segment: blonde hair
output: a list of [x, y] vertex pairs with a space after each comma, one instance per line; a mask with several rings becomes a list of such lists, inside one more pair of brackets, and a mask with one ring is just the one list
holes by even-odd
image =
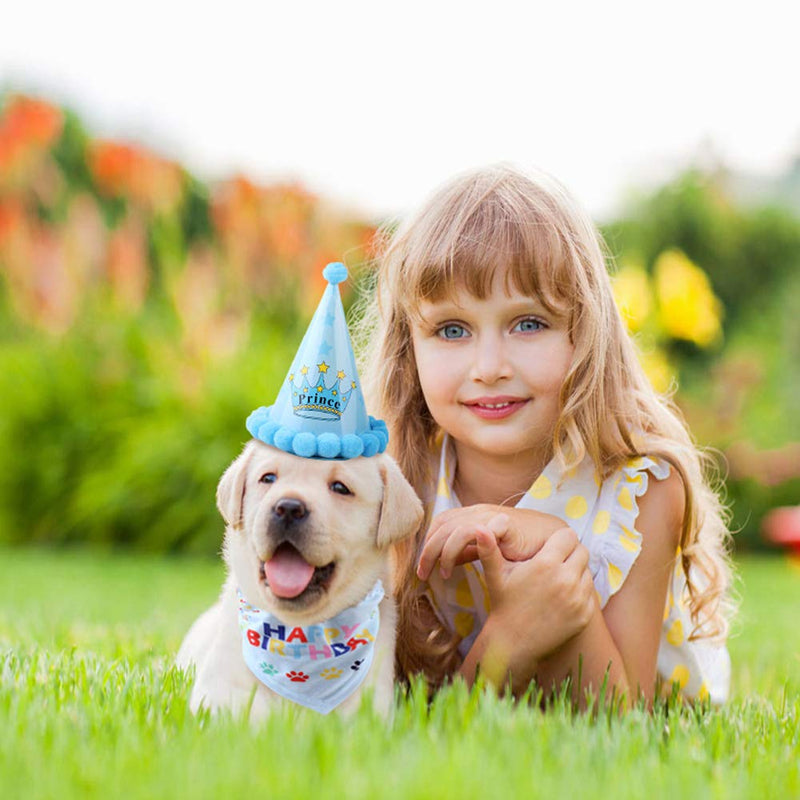
[[560, 392], [560, 414], [551, 439], [552, 454], [566, 470], [589, 456], [604, 479], [622, 467], [629, 459], [644, 455], [662, 458], [675, 468], [683, 483], [685, 506], [680, 542], [683, 567], [689, 585], [689, 604], [694, 624], [693, 637], [725, 638], [733, 608], [729, 595], [731, 575], [725, 514], [711, 480], [712, 461], [697, 449], [674, 403], [655, 392], [642, 369], [614, 301], [601, 236], [587, 215], [555, 180], [546, 175], [526, 176], [507, 166], [495, 166], [460, 176], [447, 184], [393, 233], [384, 228], [368, 302], [362, 303], [355, 329], [364, 359], [360, 371], [371, 411], [386, 420], [390, 433], [390, 450], [427, 507], [427, 516], [415, 539], [402, 544], [397, 553], [397, 589], [399, 608], [398, 670], [404, 677], [420, 671], [436, 686], [455, 669], [457, 638], [439, 623], [415, 581], [416, 553], [429, 523], [434, 475], [431, 456], [439, 430], [426, 405], [418, 379], [411, 337], [411, 325], [422, 299], [438, 301], [462, 287], [478, 298], [488, 297], [495, 275], [504, 275], [508, 287], [537, 298], [548, 307], [567, 308], [574, 357]]

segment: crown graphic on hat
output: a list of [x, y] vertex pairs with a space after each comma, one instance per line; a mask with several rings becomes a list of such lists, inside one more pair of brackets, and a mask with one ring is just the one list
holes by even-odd
[[296, 455], [309, 458], [346, 459], [383, 453], [388, 443], [388, 431], [385, 423], [368, 415], [363, 397], [338, 285], [348, 277], [347, 268], [341, 262], [327, 264], [322, 274], [329, 284], [310, 323], [273, 406], [257, 408], [247, 419], [246, 427], [253, 437], [267, 444]]

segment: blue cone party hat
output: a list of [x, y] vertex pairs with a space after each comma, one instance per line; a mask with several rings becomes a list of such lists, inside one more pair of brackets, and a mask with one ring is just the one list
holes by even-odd
[[290, 453], [307, 458], [346, 459], [383, 453], [388, 443], [388, 431], [384, 422], [368, 416], [356, 369], [355, 359], [338, 286], [348, 275], [345, 265], [336, 261], [327, 265], [322, 273], [329, 284], [307, 330], [274, 405], [257, 409], [251, 413], [246, 422], [247, 429], [254, 438]]

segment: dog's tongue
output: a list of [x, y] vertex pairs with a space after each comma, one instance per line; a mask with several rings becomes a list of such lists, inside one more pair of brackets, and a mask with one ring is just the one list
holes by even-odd
[[294, 598], [303, 592], [310, 582], [314, 573], [314, 567], [306, 562], [295, 548], [289, 544], [283, 543], [275, 552], [272, 558], [265, 562], [264, 568], [267, 581], [271, 590], [277, 597], [286, 598]]

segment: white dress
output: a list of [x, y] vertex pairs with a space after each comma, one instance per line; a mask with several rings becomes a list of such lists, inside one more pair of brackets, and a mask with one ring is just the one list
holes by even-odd
[[[579, 466], [562, 475], [555, 460], [550, 462], [516, 506], [557, 516], [574, 530], [590, 554], [589, 567], [602, 608], [622, 586], [641, 549], [641, 534], [635, 527], [638, 514], [637, 499], [646, 493], [651, 476], [663, 481], [670, 473], [670, 465], [650, 458], [633, 459], [619, 471], [601, 482], [588, 455]], [[719, 705], [727, 700], [730, 680], [730, 659], [725, 645], [712, 643], [707, 640], [689, 641], [688, 637], [692, 629], [688, 603], [688, 590], [680, 558], [677, 558], [666, 601], [657, 664], [659, 676], [669, 684], [677, 684], [683, 697], [710, 701]], [[444, 582], [437, 569], [433, 571], [428, 582], [420, 587], [428, 597], [441, 622], [461, 637], [459, 648], [462, 658], [469, 651], [489, 613], [489, 598], [480, 562], [476, 561], [455, 568], [450, 578]], [[451, 485], [455, 474], [455, 455], [445, 435], [442, 447], [433, 515], [461, 505]]]

